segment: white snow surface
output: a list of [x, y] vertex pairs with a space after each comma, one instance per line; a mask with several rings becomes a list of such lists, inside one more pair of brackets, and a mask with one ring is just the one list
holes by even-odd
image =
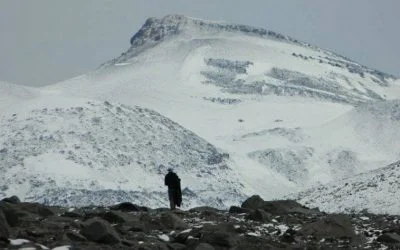
[[[385, 105], [396, 110], [396, 101], [386, 101], [400, 98], [400, 83], [395, 77], [363, 66], [346, 58], [289, 37], [264, 29], [172, 15], [161, 19], [148, 19], [140, 31], [132, 37], [130, 48], [119, 57], [109, 61], [93, 72], [40, 89], [39, 97], [12, 106], [1, 123], [3, 127], [15, 126], [15, 133], [26, 134], [22, 128], [42, 125], [36, 136], [40, 136], [45, 129], [68, 136], [68, 144], [59, 144], [58, 148], [29, 155], [18, 152], [14, 165], [8, 167], [9, 185], [13, 185], [24, 197], [44, 201], [46, 192], [41, 196], [34, 191], [30, 192], [32, 180], [47, 173], [53, 173], [54, 187], [80, 187], [91, 192], [98, 202], [105, 202], [100, 196], [111, 198], [115, 193], [94, 195], [93, 190], [104, 189], [134, 192], [145, 205], [166, 205], [166, 196], [161, 177], [164, 173], [160, 166], [178, 165], [177, 171], [192, 198], [188, 205], [226, 205], [247, 195], [258, 194], [265, 199], [276, 199], [311, 186], [337, 181], [399, 160], [399, 147], [394, 138], [398, 135], [398, 121], [388, 118], [388, 113], [377, 112], [373, 107], [381, 111]], [[114, 107], [120, 107], [134, 113], [143, 108], [146, 114], [156, 112], [158, 117], [165, 116], [180, 125], [178, 131], [173, 127], [161, 134], [156, 129], [146, 126], [141, 129], [153, 146], [136, 148], [142, 153], [130, 156], [131, 164], [122, 164], [118, 157], [122, 150], [115, 142], [107, 143], [116, 136], [109, 130], [104, 137], [94, 121], [108, 121], [108, 129], [118, 129], [119, 139], [128, 138], [127, 148], [134, 146], [136, 140], [142, 140], [143, 135], [138, 132], [132, 134], [132, 121], [118, 116]], [[225, 155], [221, 169], [210, 171], [214, 178], [206, 178], [207, 166], [203, 162], [181, 161], [182, 156], [190, 153], [163, 146], [174, 138], [182, 144], [191, 130], [205, 146], [207, 142], [220, 153]], [[72, 105], [70, 100], [83, 100], [79, 106], [95, 99], [85, 122], [79, 119], [79, 114], [68, 114], [78, 106]], [[69, 135], [69, 130], [81, 135], [90, 132], [96, 140], [85, 142], [82, 137]], [[104, 164], [96, 151], [104, 148], [112, 163]], [[83, 177], [91, 175], [95, 184], [90, 188]], [[70, 198], [69, 194], [62, 198], [70, 205], [78, 201]], [[104, 101], [108, 101], [113, 107], [109, 113], [105, 108]], [[146, 163], [147, 168], [136, 167], [138, 161]], [[47, 115], [41, 113], [44, 107], [53, 110]], [[70, 160], [67, 156], [69, 151], [78, 158]], [[38, 113], [47, 119], [36, 121]], [[27, 180], [21, 186], [15, 178]], [[142, 118], [147, 120], [148, 115], [137, 117], [137, 124]], [[159, 200], [147, 195], [158, 193]], [[26, 175], [28, 167], [36, 170]], [[160, 124], [149, 119], [156, 128]], [[58, 166], [75, 170], [60, 170]], [[12, 138], [19, 138], [17, 134], [10, 134]], [[12, 194], [9, 188], [3, 194]], [[78, 149], [73, 146], [84, 143]], [[125, 192], [120, 198], [128, 198]], [[197, 165], [201, 169], [193, 168], [192, 164]]]
[[328, 212], [355, 212], [366, 211], [379, 214], [400, 214], [400, 195], [399, 191], [400, 187], [400, 161], [388, 166], [375, 170], [357, 175], [326, 185], [322, 185], [302, 192], [291, 197], [296, 199], [303, 204], [312, 207], [318, 207], [320, 210]]
[[19, 85], [14, 84], [6, 82], [0, 81], [0, 113], [6, 110], [10, 107], [16, 105], [17, 105], [22, 101], [23, 101], [37, 97], [39, 95], [39, 91], [37, 89], [30, 87]]
[[[112, 104], [108, 102], [85, 101], [81, 99], [70, 99], [70, 106], [66, 106], [67, 99], [59, 99], [61, 105], [56, 108], [38, 107], [24, 113], [13, 114], [2, 118], [0, 134], [0, 157], [2, 174], [0, 178], [2, 195], [16, 194], [24, 200], [67, 206], [102, 205], [109, 205], [127, 200], [143, 205], [154, 206], [167, 205], [167, 197], [163, 179], [168, 167], [173, 167], [179, 174], [182, 180], [182, 186], [186, 207], [202, 204], [211, 204], [217, 207], [224, 207], [239, 202], [244, 196], [244, 188], [235, 172], [227, 164], [228, 158], [206, 141], [167, 118], [153, 111], [143, 108]], [[48, 102], [56, 103], [55, 99], [49, 99]], [[227, 199], [220, 200], [221, 195]]]
[[14, 246], [22, 245], [23, 244], [28, 243], [31, 241], [24, 239], [8, 239], [10, 240], [10, 244]]

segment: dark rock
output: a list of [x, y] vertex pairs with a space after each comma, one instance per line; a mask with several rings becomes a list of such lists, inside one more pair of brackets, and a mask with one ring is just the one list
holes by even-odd
[[243, 208], [255, 210], [258, 209], [262, 209], [269, 213], [278, 215], [283, 214], [291, 213], [310, 214], [316, 214], [320, 212], [314, 209], [310, 209], [300, 204], [293, 200], [284, 200], [264, 201], [259, 195], [254, 195], [246, 200], [241, 207]]
[[119, 213], [112, 211], [108, 211], [110, 212], [106, 212], [102, 217], [102, 218], [110, 223], [122, 223], [126, 222], [126, 221], [123, 216], [124, 215], [117, 214]]
[[211, 245], [207, 243], [201, 243], [194, 249], [197, 250], [215, 250], [215, 248]]
[[191, 230], [186, 230], [184, 231], [179, 233], [174, 237], [174, 241], [180, 243], [185, 244], [191, 232]]
[[82, 211], [84, 214], [84, 220], [87, 220], [91, 218], [98, 217], [102, 217], [105, 213], [109, 211], [110, 210], [103, 207], [86, 207], [88, 208], [84, 208]]
[[26, 230], [26, 234], [31, 237], [37, 238], [47, 236], [45, 235], [50, 235], [52, 232], [48, 230], [44, 229], [34, 228], [36, 229], [28, 229]]
[[119, 242], [120, 242], [120, 240], [119, 236], [113, 227], [106, 221], [102, 219], [98, 218], [93, 218], [84, 223], [83, 228], [80, 232], [88, 239], [95, 242], [107, 244], [115, 244]]
[[330, 238], [336, 238], [334, 239], [343, 238], [355, 239], [357, 237], [350, 219], [344, 215], [329, 215], [315, 222], [310, 223], [303, 226], [298, 232], [303, 235], [309, 235], [313, 236], [318, 240]]
[[243, 203], [241, 206], [243, 208], [249, 209], [253, 210], [258, 209], [262, 207], [264, 203], [264, 200], [258, 195], [253, 195], [244, 202]]
[[201, 206], [203, 207], [196, 207], [189, 210], [189, 212], [200, 212], [209, 211], [213, 212], [217, 212], [221, 211], [215, 208], [206, 206]]
[[9, 226], [14, 227], [19, 225], [21, 220], [21, 217], [25, 216], [27, 213], [24, 212], [19, 210], [15, 205], [15, 204], [4, 202], [0, 202], [0, 210], [2, 210], [4, 214], [6, 219]]
[[217, 212], [216, 212], [209, 210], [210, 211], [205, 210], [207, 211], [203, 211], [199, 213], [198, 217], [204, 220], [210, 221], [214, 221], [219, 220], [219, 218], [222, 216]]
[[400, 236], [398, 234], [394, 233], [385, 233], [383, 234], [377, 238], [377, 241], [385, 243], [400, 243]]
[[10, 240], [7, 238], [0, 238], [0, 248], [3, 249], [7, 249], [6, 247], [10, 244]]
[[[276, 242], [270, 239], [268, 239], [264, 237], [258, 237], [246, 235], [244, 237], [240, 237], [239, 241], [239, 245], [234, 249], [263, 250], [267, 250], [274, 249], [272, 250], [285, 249], [296, 249], [291, 246], [289, 247], [285, 244], [281, 242]], [[300, 248], [303, 249], [307, 249], [305, 248]]]
[[67, 211], [62, 214], [61, 216], [65, 217], [74, 218], [83, 218], [85, 215], [83, 211], [76, 209], [72, 211]]
[[126, 246], [130, 247], [130, 249], [137, 249], [139, 248], [139, 244], [135, 241], [127, 240], [122, 240], [121, 244], [122, 243], [125, 247]]
[[139, 222], [132, 225], [132, 231], [138, 231], [149, 232], [155, 230], [163, 230], [165, 229], [165, 225], [162, 224], [161, 218], [155, 217], [150, 215], [150, 213], [143, 213], [139, 215]]
[[82, 235], [76, 232], [67, 232], [66, 234], [65, 232], [64, 239], [69, 240], [75, 242], [84, 242], [88, 240]]
[[117, 210], [125, 212], [134, 212], [143, 211], [140, 209], [142, 208], [137, 205], [133, 204], [129, 202], [124, 202], [110, 207], [111, 210]]
[[264, 210], [259, 209], [249, 212], [248, 214], [245, 218], [245, 219], [250, 220], [256, 221], [265, 222], [271, 221], [271, 215], [264, 211]]
[[295, 237], [296, 231], [290, 228], [288, 230], [287, 229], [280, 238], [280, 241], [283, 242], [287, 243], [291, 243], [295, 242]]
[[[214, 225], [212, 224], [205, 224], [202, 229], [202, 231], [196, 236], [200, 237], [201, 235], [201, 233], [208, 232], [223, 232], [235, 234], [237, 233], [237, 229], [235, 227], [236, 223], [230, 222], [221, 222], [221, 221]], [[191, 235], [194, 236], [195, 236], [195, 232], [192, 232]]]
[[167, 213], [162, 214], [161, 218], [161, 222], [166, 228], [171, 229], [176, 229], [178, 230], [185, 229], [188, 227], [186, 223], [177, 215], [175, 213], [169, 212]]
[[10, 229], [8, 223], [4, 214], [1, 209], [0, 211], [0, 240], [9, 238]]
[[230, 233], [218, 231], [216, 232], [204, 232], [203, 237], [201, 240], [201, 241], [214, 245], [231, 248], [237, 245], [237, 237]]
[[168, 244], [169, 249], [176, 250], [183, 250], [187, 249], [186, 245], [178, 243], [172, 243]]
[[217, 152], [213, 152], [212, 154], [208, 156], [207, 160], [207, 164], [210, 165], [218, 164], [222, 162], [223, 160], [223, 155]]
[[152, 241], [148, 242], [144, 242], [143, 244], [140, 244], [138, 249], [141, 250], [169, 250], [168, 245], [166, 243], [157, 241]]
[[251, 211], [250, 209], [240, 207], [236, 206], [231, 206], [229, 210], [229, 213], [238, 214], [243, 213], [247, 213]]
[[2, 201], [14, 204], [17, 204], [21, 202], [19, 198], [16, 196], [12, 196], [10, 197], [4, 198]]
[[26, 202], [18, 204], [18, 208], [21, 210], [34, 214], [44, 217], [46, 217], [54, 215], [54, 212], [48, 207], [44, 205], [37, 203], [24, 203]]
[[262, 204], [262, 209], [272, 214], [278, 214], [276, 215], [291, 213], [310, 214], [314, 214], [319, 212], [316, 210], [311, 210], [307, 208], [293, 200], [276, 200], [274, 201], [265, 201], [263, 205]]

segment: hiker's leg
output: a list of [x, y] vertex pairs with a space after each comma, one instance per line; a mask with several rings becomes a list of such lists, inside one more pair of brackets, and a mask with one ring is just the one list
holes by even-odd
[[173, 210], [175, 209], [175, 204], [174, 195], [174, 191], [173, 189], [169, 189], [168, 192], [169, 199], [170, 203], [170, 209]]

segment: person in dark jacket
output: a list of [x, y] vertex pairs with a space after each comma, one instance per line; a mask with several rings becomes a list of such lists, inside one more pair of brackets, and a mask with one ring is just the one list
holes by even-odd
[[176, 173], [170, 168], [169, 168], [167, 173], [165, 177], [165, 185], [168, 186], [168, 195], [170, 203], [170, 209], [173, 210], [177, 207], [176, 206], [180, 207], [181, 205], [182, 199], [181, 190], [180, 179]]

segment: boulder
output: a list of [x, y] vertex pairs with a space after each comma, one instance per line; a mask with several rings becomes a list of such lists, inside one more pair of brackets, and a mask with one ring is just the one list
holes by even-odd
[[128, 247], [128, 249], [140, 249], [139, 246], [138, 242], [130, 240], [125, 240], [127, 239], [121, 241], [121, 242], [123, 245]]
[[14, 204], [17, 204], [21, 202], [19, 198], [18, 197], [14, 195], [15, 196], [8, 197], [3, 199], [2, 201]]
[[54, 212], [48, 207], [44, 205], [37, 203], [28, 203], [24, 202], [17, 205], [19, 210], [20, 210], [31, 213], [32, 214], [38, 215], [42, 217], [48, 217], [54, 215]]
[[255, 210], [261, 208], [263, 206], [264, 202], [264, 200], [258, 195], [254, 195], [252, 196], [242, 203], [241, 207], [247, 209]]
[[298, 232], [299, 233], [306, 236], [314, 236], [318, 241], [324, 238], [329, 239], [336, 238], [334, 239], [343, 238], [347, 238], [353, 240], [357, 238], [357, 236], [353, 227], [351, 221], [347, 216], [343, 215], [329, 215], [315, 222], [310, 223], [303, 226]]
[[88, 240], [95, 242], [106, 244], [115, 244], [120, 242], [120, 240], [119, 236], [113, 227], [106, 221], [102, 219], [96, 217], [91, 219], [90, 219], [84, 223], [81, 232]]
[[189, 210], [189, 212], [205, 212], [203, 211], [212, 212], [217, 212], [221, 211], [217, 209], [212, 207], [207, 206], [204, 206], [200, 207], [196, 207]]
[[175, 213], [169, 212], [167, 213], [162, 214], [161, 218], [161, 222], [166, 228], [176, 230], [186, 229], [188, 227], [186, 223], [177, 215]]
[[78, 209], [72, 209], [74, 210], [65, 211], [65, 212], [60, 215], [64, 217], [75, 218], [84, 218], [85, 214], [82, 210]]
[[290, 243], [296, 242], [295, 241], [295, 236], [297, 232], [291, 228], [287, 229], [279, 238], [281, 242]]
[[310, 209], [300, 204], [293, 200], [282, 200], [264, 201], [259, 195], [254, 195], [249, 198], [243, 203], [241, 207], [247, 209], [255, 210], [257, 209], [261, 209], [269, 213], [276, 215], [280, 215], [289, 213], [312, 214], [316, 214], [321, 213], [316, 209]]
[[185, 243], [189, 236], [192, 230], [190, 229], [189, 229], [178, 233], [174, 238], [174, 242], [185, 244]]
[[194, 249], [197, 250], [215, 250], [215, 248], [211, 245], [207, 243], [201, 243]]
[[143, 209], [137, 205], [133, 204], [129, 202], [123, 202], [110, 207], [111, 210], [118, 210], [124, 212], [134, 212], [143, 211]]
[[261, 207], [263, 210], [272, 214], [278, 215], [291, 213], [308, 214], [312, 214], [319, 213], [319, 211], [317, 210], [311, 210], [308, 208], [304, 206], [293, 200], [276, 200], [272, 201], [265, 201]]
[[0, 204], [0, 209], [4, 214], [6, 219], [9, 226], [14, 227], [19, 225], [21, 221], [21, 217], [25, 216], [28, 214], [24, 212], [19, 210], [18, 207], [15, 206], [15, 204], [1, 201]]
[[203, 238], [200, 240], [202, 241], [209, 244], [214, 245], [218, 245], [216, 246], [231, 248], [236, 246], [238, 241], [238, 237], [237, 237], [233, 234], [226, 232], [221, 231], [218, 231], [214, 232], [204, 232], [203, 234]]
[[178, 243], [172, 243], [168, 244], [169, 249], [176, 250], [183, 250], [187, 249], [186, 245]]
[[238, 240], [239, 239], [237, 231], [235, 227], [236, 224], [231, 222], [221, 222], [215, 225], [209, 224], [205, 224], [199, 233], [200, 242], [209, 244], [215, 247], [230, 248], [237, 246]]
[[398, 234], [394, 233], [385, 233], [383, 234], [377, 238], [377, 241], [384, 243], [400, 243], [400, 236]]
[[271, 221], [271, 215], [263, 210], [259, 209], [249, 212], [248, 214], [245, 218], [245, 219], [250, 220], [256, 221], [265, 222]]
[[246, 208], [235, 206], [231, 206], [229, 210], [229, 213], [236, 214], [247, 213], [251, 211], [251, 210]]
[[10, 229], [8, 223], [4, 214], [1, 209], [0, 211], [0, 240], [3, 239], [8, 239], [9, 237]]
[[116, 211], [108, 211], [110, 212], [106, 212], [102, 217], [102, 218], [110, 223], [123, 223], [127, 221], [124, 219], [123, 214], [120, 214]]
[[70, 231], [72, 232], [67, 232], [65, 233], [63, 238], [66, 240], [76, 242], [84, 242], [88, 240], [82, 235], [76, 232], [74, 232]]

